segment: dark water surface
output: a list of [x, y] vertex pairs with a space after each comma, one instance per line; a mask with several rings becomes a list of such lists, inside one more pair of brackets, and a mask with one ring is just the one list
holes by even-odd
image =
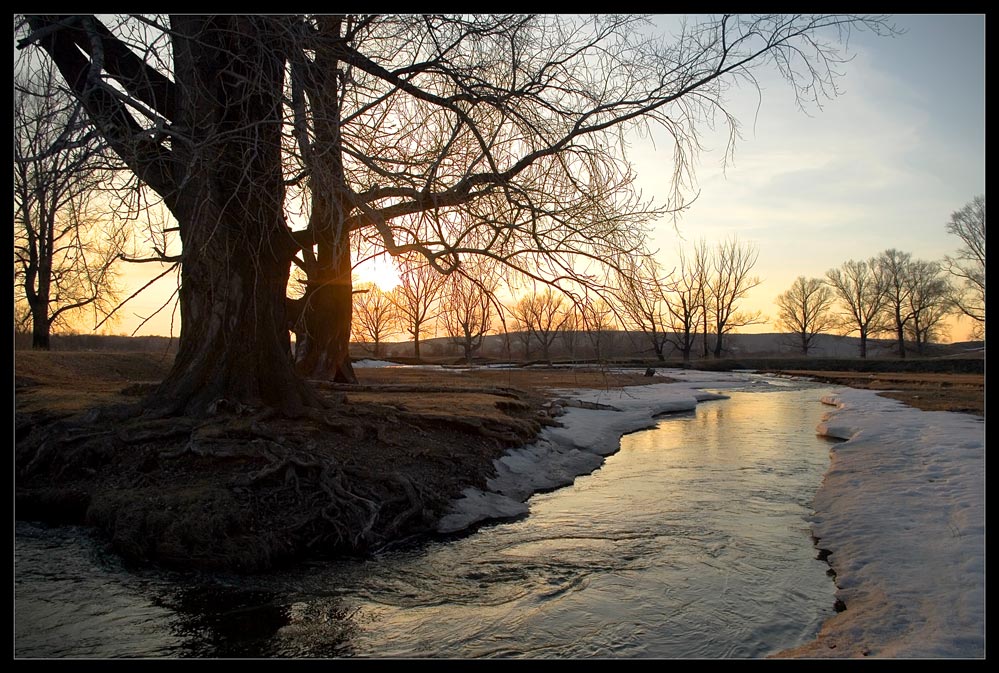
[[515, 522], [485, 527], [468, 536], [383, 553], [369, 560], [315, 564], [261, 578], [230, 576], [192, 577], [145, 569], [126, 569], [84, 530], [17, 523], [15, 538], [15, 657], [66, 657], [760, 657], [809, 641], [832, 611], [834, 587], [812, 545], [807, 520], [812, 499], [828, 464], [829, 441], [814, 435], [828, 387], [772, 381], [768, 392], [728, 392], [730, 400], [701, 403], [695, 412], [664, 418], [657, 428], [628, 435], [602, 468], [565, 489], [532, 497], [530, 517]]

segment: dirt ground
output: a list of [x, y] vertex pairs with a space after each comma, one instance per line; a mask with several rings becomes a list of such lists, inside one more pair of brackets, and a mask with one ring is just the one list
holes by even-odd
[[[544, 426], [558, 422], [544, 410], [550, 389], [619, 387], [663, 382], [668, 379], [590, 369], [461, 369], [357, 368], [360, 386], [319, 385], [319, 391], [335, 404], [306, 418], [283, 419], [261, 410], [222, 407], [208, 419], [147, 419], [136, 414], [137, 403], [168, 372], [169, 358], [146, 352], [15, 352], [15, 514], [19, 519], [90, 525], [104, 532], [112, 548], [127, 559], [179, 568], [260, 572], [313, 555], [364, 553], [429, 533], [448, 505], [468, 486], [483, 487], [493, 472], [493, 461], [509, 448], [530, 442]], [[983, 376], [966, 375], [867, 374], [799, 371], [791, 373], [849, 385], [876, 388], [918, 407], [984, 414]]]

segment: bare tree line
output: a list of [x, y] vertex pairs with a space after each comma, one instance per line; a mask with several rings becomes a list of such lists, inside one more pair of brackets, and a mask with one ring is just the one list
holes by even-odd
[[[765, 320], [758, 312], [739, 311], [739, 302], [761, 281], [751, 273], [758, 255], [754, 246], [732, 238], [710, 247], [703, 240], [677, 251], [675, 268], [667, 272], [654, 258], [644, 257], [623, 265], [602, 286], [610, 289], [599, 299], [587, 295], [563, 294], [549, 287], [520, 295], [505, 306], [501, 300], [484, 301], [482, 292], [497, 293], [496, 281], [487, 290], [468, 283], [456, 285], [425, 264], [402, 272], [402, 286], [387, 296], [398, 309], [396, 333], [404, 329], [413, 335], [413, 307], [421, 307], [419, 326], [434, 336], [438, 319], [442, 321], [455, 344], [462, 344], [464, 357], [470, 361], [484, 334], [512, 328], [520, 344], [520, 357], [531, 361], [533, 351], [550, 364], [555, 343], [561, 343], [563, 355], [575, 356], [580, 335], [584, 335], [596, 360], [606, 356], [607, 333], [622, 330], [643, 334], [648, 352], [661, 361], [675, 352], [687, 363], [694, 356], [722, 355], [724, 336], [737, 328]], [[819, 278], [798, 277], [789, 289], [776, 298], [776, 327], [802, 356], [814, 351], [819, 334], [858, 335], [859, 357], [867, 358], [869, 339], [892, 335], [898, 356], [905, 358], [910, 343], [921, 356], [928, 344], [942, 337], [945, 318], [959, 313], [984, 318], [984, 312], [967, 311], [967, 306], [984, 306], [984, 286], [976, 280], [984, 277], [984, 248], [984, 197], [977, 197], [967, 207], [954, 213], [946, 228], [953, 234], [963, 230], [965, 246], [957, 257], [938, 262], [915, 259], [910, 254], [892, 248], [865, 260], [850, 260]], [[473, 295], [482, 301], [475, 341], [457, 325], [470, 323], [467, 314]], [[467, 316], [460, 320], [447, 314], [460, 305]], [[361, 299], [361, 315], [368, 315], [367, 299]], [[379, 342], [369, 329], [365, 341]], [[967, 224], [971, 212], [975, 228]]]
[[945, 257], [942, 262], [914, 259], [911, 254], [892, 248], [866, 260], [850, 260], [827, 272], [824, 279], [799, 277], [776, 301], [779, 311], [778, 326], [795, 336], [802, 354], [808, 355], [816, 335], [825, 332], [859, 335], [859, 357], [868, 357], [868, 339], [881, 335], [892, 334], [898, 356], [905, 359], [910, 342], [918, 355], [924, 355], [927, 344], [943, 336], [945, 318], [963, 314], [975, 321], [973, 336], [984, 337], [985, 217], [985, 197], [980, 195], [963, 208], [954, 212], [946, 226], [948, 232], [959, 236], [964, 244], [956, 257]]

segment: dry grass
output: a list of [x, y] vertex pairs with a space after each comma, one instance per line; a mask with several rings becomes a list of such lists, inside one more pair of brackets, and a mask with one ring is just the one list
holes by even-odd
[[355, 370], [361, 384], [378, 384], [399, 383], [432, 385], [443, 385], [456, 388], [486, 386], [514, 388], [530, 392], [542, 393], [546, 390], [580, 388], [612, 389], [628, 386], [667, 382], [663, 377], [646, 377], [640, 373], [619, 373], [598, 369], [586, 369], [580, 368], [562, 369], [532, 368], [528, 369], [510, 368], [486, 369], [424, 369], [400, 367], [394, 368], [359, 368]]
[[15, 403], [17, 411], [34, 412], [44, 409], [59, 415], [70, 414], [96, 406], [135, 399], [121, 394], [121, 390], [138, 383], [158, 383], [167, 374], [173, 357], [140, 352], [15, 351]]
[[899, 400], [910, 406], [928, 411], [949, 411], [967, 413], [984, 416], [984, 374], [972, 374], [915, 373], [911, 372], [899, 373], [880, 372], [874, 373], [797, 370], [783, 372], [792, 375], [809, 377], [822, 381], [857, 388], [885, 391], [880, 395]]
[[[608, 389], [665, 382], [663, 377], [646, 377], [638, 370], [634, 373], [617, 373], [595, 369], [430, 369], [395, 367], [390, 368], [358, 368], [356, 372], [361, 383], [369, 385], [402, 384], [449, 389], [428, 394], [413, 392], [375, 392], [351, 393], [351, 400], [399, 406], [414, 413], [435, 413], [445, 409], [456, 415], [495, 417], [504, 398], [479, 392], [462, 392], [463, 388], [516, 388], [536, 403], [551, 389], [591, 388]], [[15, 351], [15, 388], [17, 410], [30, 412], [45, 409], [58, 413], [73, 413], [94, 406], [133, 399], [123, 395], [121, 391], [137, 383], [156, 383], [164, 377], [172, 361], [172, 357], [145, 352]], [[793, 370], [785, 373], [853, 387], [886, 391], [884, 395], [921, 409], [955, 411], [984, 415], [984, 374], [906, 373]]]

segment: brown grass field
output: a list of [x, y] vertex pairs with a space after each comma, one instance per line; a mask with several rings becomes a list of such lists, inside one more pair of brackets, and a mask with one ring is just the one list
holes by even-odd
[[[123, 395], [122, 391], [139, 384], [134, 390], [146, 389], [164, 376], [171, 362], [171, 357], [142, 352], [15, 351], [15, 406], [18, 411], [29, 412], [45, 409], [60, 415], [107, 403], [136, 400], [134, 396]], [[612, 388], [663, 382], [662, 378], [646, 378], [638, 368], [635, 373], [621, 374], [599, 370], [529, 368], [432, 370], [403, 368], [357, 368], [356, 372], [362, 385], [381, 386], [387, 384], [440, 387], [432, 396], [415, 392], [374, 391], [352, 394], [352, 399], [411, 406], [413, 410], [448, 408], [460, 414], [492, 414], [494, 409], [492, 396], [460, 391], [464, 388], [496, 387], [517, 389], [538, 401], [551, 388]], [[966, 374], [814, 371], [801, 369], [782, 371], [786, 375], [804, 376], [839, 385], [883, 391], [884, 395], [921, 409], [951, 411], [984, 415], [984, 374]]]
[[897, 373], [881, 372], [875, 373], [793, 370], [783, 372], [790, 375], [805, 376], [821, 381], [850, 387], [882, 391], [880, 395], [899, 400], [910, 406], [927, 411], [952, 411], [984, 416], [984, 374], [928, 373], [901, 372]]

